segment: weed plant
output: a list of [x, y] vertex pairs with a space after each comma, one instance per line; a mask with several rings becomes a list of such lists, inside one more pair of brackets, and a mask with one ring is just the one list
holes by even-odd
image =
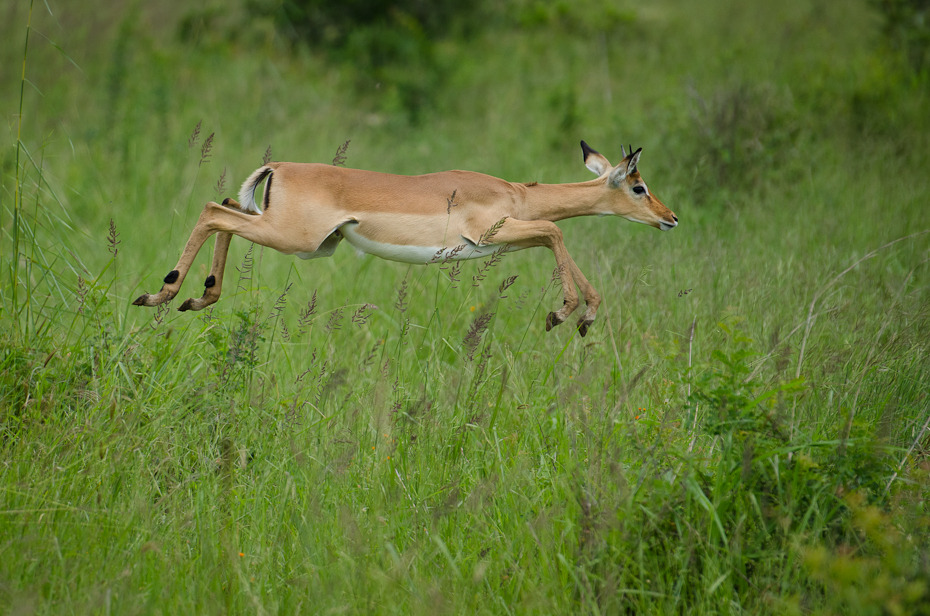
[[[276, 43], [273, 19], [222, 20], [209, 6], [171, 17], [146, 4], [87, 17], [73, 7], [12, 5], [1, 27], [0, 87], [12, 130], [2, 156], [0, 287], [0, 613], [27, 613], [924, 614], [929, 604], [930, 312], [926, 84], [880, 40], [873, 4], [834, 6], [790, 2], [749, 8], [705, 0], [686, 14], [670, 3], [614, 7], [603, 21], [570, 7], [513, 3], [513, 13], [434, 44], [436, 66], [449, 67], [439, 88], [412, 72], [381, 90], [360, 88], [349, 59]], [[201, 313], [136, 309], [130, 300], [156, 285], [174, 262], [205, 200], [218, 200], [264, 160], [304, 160], [410, 174], [460, 166], [519, 181], [564, 182], [587, 179], [576, 144], [581, 137], [615, 157], [621, 141], [644, 145], [641, 172], [682, 221], [672, 234], [602, 217], [561, 222], [570, 252], [605, 298], [595, 324], [583, 340], [567, 324], [545, 334], [545, 315], [562, 299], [552, 257], [540, 249], [414, 267], [360, 256], [343, 246], [332, 258], [302, 262], [234, 238], [221, 301]], [[412, 84], [431, 95], [413, 119], [389, 90]], [[203, 254], [181, 294], [195, 295], [210, 262]], [[458, 206], [453, 192], [437, 208]]]

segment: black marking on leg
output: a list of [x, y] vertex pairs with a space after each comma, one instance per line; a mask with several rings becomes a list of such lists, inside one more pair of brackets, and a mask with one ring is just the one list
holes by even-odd
[[178, 280], [179, 276], [179, 270], [172, 270], [164, 279], [165, 284], [172, 284]]
[[216, 280], [214, 275], [211, 275], [206, 278], [204, 285], [207, 289], [211, 288], [216, 285]]

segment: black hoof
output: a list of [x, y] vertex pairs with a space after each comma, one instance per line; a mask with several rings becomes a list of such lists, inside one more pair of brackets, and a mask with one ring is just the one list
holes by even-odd
[[578, 322], [577, 328], [579, 333], [583, 338], [587, 334], [589, 327], [594, 321], [587, 321], [583, 319]]
[[546, 322], [546, 331], [550, 331], [554, 327], [561, 324], [562, 320], [558, 318], [557, 314], [555, 312], [551, 312], [547, 315]]
[[148, 294], [143, 294], [143, 295], [139, 297], [131, 303], [134, 305], [139, 306], [145, 306], [146, 299], [148, 298]]
[[187, 299], [178, 309], [178, 311], [184, 312], [193, 309], [193, 299]]

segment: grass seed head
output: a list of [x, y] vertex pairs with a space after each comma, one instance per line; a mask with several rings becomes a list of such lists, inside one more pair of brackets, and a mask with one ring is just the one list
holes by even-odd
[[202, 120], [197, 123], [188, 140], [188, 148], [190, 149], [198, 143], [202, 124]]
[[332, 161], [332, 165], [341, 167], [345, 166], [347, 159], [346, 153], [351, 140], [346, 140], [338, 149]]
[[118, 246], [121, 242], [119, 239], [119, 233], [116, 228], [115, 223], [111, 217], [109, 224], [109, 230], [107, 238], [108, 251], [115, 257], [118, 255]]
[[202, 165], [210, 160], [213, 144], [215, 133], [211, 133], [206, 139], [203, 144], [201, 150], [201, 156], [199, 164]]

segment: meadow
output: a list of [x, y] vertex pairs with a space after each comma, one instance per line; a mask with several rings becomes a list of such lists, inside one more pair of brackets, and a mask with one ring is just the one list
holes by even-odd
[[[395, 12], [391, 35], [371, 27], [329, 49], [289, 41], [269, 2], [172, 5], [104, 2], [98, 11], [52, 1], [8, 3], [0, 24], [0, 100], [8, 126], [0, 161], [0, 612], [7, 614], [930, 614], [930, 221], [930, 64], [917, 26], [889, 9], [915, 3], [847, 2], [546, 3], [518, 0], [440, 35]], [[596, 321], [584, 339], [567, 323], [546, 333], [545, 315], [562, 303], [552, 254], [540, 248], [454, 266], [411, 266], [358, 255], [346, 244], [330, 259], [301, 261], [234, 237], [221, 301], [199, 314], [174, 310], [187, 297], [199, 297], [212, 255], [207, 243], [179, 296], [164, 309], [137, 309], [132, 299], [161, 288], [205, 202], [230, 196], [263, 159], [327, 162], [406, 175], [461, 168], [522, 182], [575, 182], [593, 178], [581, 161], [581, 138], [615, 162], [622, 143], [644, 148], [639, 168], [650, 188], [681, 220], [668, 234], [617, 218], [577, 218], [560, 223], [570, 252], [604, 299]]]

